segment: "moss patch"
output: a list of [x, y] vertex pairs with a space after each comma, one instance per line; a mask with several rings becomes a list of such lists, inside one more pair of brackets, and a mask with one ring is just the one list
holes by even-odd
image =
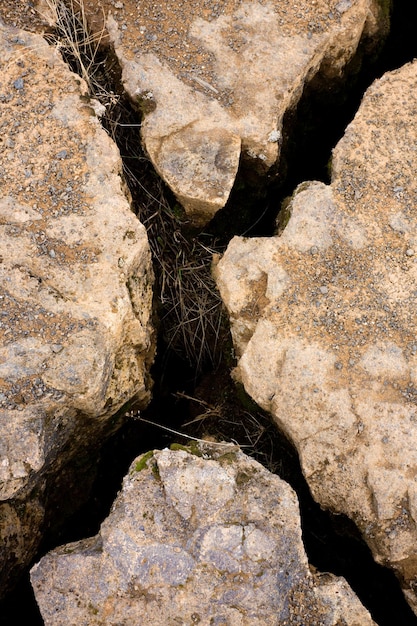
[[144, 469], [148, 467], [148, 462], [153, 456], [154, 452], [155, 451], [151, 450], [141, 456], [139, 459], [135, 464], [133, 471], [136, 472], [140, 472]]

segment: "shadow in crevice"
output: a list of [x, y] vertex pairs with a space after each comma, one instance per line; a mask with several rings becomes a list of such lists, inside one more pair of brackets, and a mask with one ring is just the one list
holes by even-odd
[[197, 437], [238, 442], [245, 453], [253, 457], [268, 469], [290, 484], [297, 494], [299, 502], [304, 543], [309, 562], [321, 572], [330, 572], [338, 576], [343, 576], [379, 626], [391, 626], [396, 623], [405, 626], [417, 626], [417, 619], [405, 599], [398, 580], [392, 571], [377, 564], [354, 523], [344, 515], [336, 515], [322, 509], [313, 499], [301, 469], [298, 453], [295, 448], [272, 420], [245, 392], [242, 386], [231, 379], [228, 367], [202, 376], [187, 404], [181, 407], [182, 413], [177, 415], [177, 420], [182, 415], [183, 423], [179, 427], [181, 431]]
[[[356, 114], [367, 88], [385, 73], [399, 68], [417, 57], [417, 39], [414, 34], [417, 21], [417, 4], [406, 0], [393, 0], [390, 30], [381, 48], [367, 56], [366, 51], [369, 42], [364, 41], [356, 54], [339, 79], [326, 80], [319, 74], [306, 85], [300, 100], [296, 107], [287, 112], [283, 121], [283, 133], [280, 162], [277, 168], [269, 173], [265, 188], [261, 189], [258, 182], [253, 182], [243, 166], [240, 171], [229, 201], [224, 213], [242, 215], [242, 207], [251, 204], [251, 208], [243, 211], [249, 217], [243, 226], [246, 236], [271, 236], [275, 230], [276, 217], [285, 198], [292, 195], [298, 184], [311, 180], [315, 180], [330, 183], [332, 151], [344, 134], [347, 127]], [[232, 234], [244, 234], [242, 229]], [[229, 220], [224, 216], [222, 221], [227, 224]]]
[[[413, 626], [417, 620], [405, 601], [393, 572], [376, 564], [353, 523], [346, 518], [322, 511], [312, 498], [301, 471], [296, 451], [266, 415], [229, 381], [230, 362], [225, 359], [212, 370], [207, 365], [204, 376], [197, 376], [192, 366], [169, 347], [169, 341], [161, 340], [158, 359], [154, 369], [154, 378], [158, 381], [154, 394], [155, 399], [143, 417], [184, 431], [185, 435], [205, 436], [238, 441], [244, 450], [292, 485], [299, 497], [305, 546], [310, 562], [320, 570], [344, 576], [380, 626]], [[399, 67], [417, 55], [417, 41], [414, 35], [417, 7], [404, 0], [394, 0], [391, 32], [378, 60], [372, 65], [363, 68], [349, 84], [329, 87], [313, 82], [307, 87], [296, 111], [290, 112], [285, 121], [284, 165], [277, 180], [262, 186], [253, 182], [245, 164], [241, 164], [238, 178], [227, 206], [206, 229], [208, 235], [220, 239], [219, 250], [235, 234], [250, 236], [270, 236], [274, 231], [277, 212], [282, 201], [301, 181], [315, 179], [329, 182], [328, 163], [332, 150], [356, 112], [366, 88], [386, 71]], [[139, 454], [152, 448], [160, 448], [183, 439], [139, 421], [128, 420], [103, 448], [90, 500], [42, 547], [44, 551], [56, 545], [94, 535], [108, 513], [130, 463]], [[141, 171], [151, 166], [143, 153], [132, 151], [132, 144], [139, 146], [140, 116], [123, 99], [120, 116], [109, 115], [108, 130], [118, 142], [124, 160], [126, 176], [137, 166]], [[43, 624], [26, 576], [15, 591], [0, 607], [1, 624], [29, 623], [34, 626]], [[145, 177], [153, 180], [141, 199], [139, 191], [144, 181], [139, 179], [135, 193], [136, 204], [150, 203], [151, 196], [156, 196], [155, 208], [149, 204], [150, 214], [164, 203], [159, 194], [162, 189], [167, 212], [177, 210], [175, 201], [151, 167]], [[112, 58], [105, 72], [113, 77], [108, 92], [117, 96], [120, 70]], [[225, 330], [222, 342], [222, 352], [233, 352]], [[220, 398], [214, 395], [213, 388], [221, 392]]]

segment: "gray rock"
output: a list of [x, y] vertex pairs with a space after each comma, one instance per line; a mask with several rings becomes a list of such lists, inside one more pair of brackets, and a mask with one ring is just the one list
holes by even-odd
[[416, 200], [417, 196], [417, 120], [415, 112], [415, 95], [417, 87], [417, 62], [381, 77], [366, 93], [358, 113], [334, 151], [330, 187], [318, 182], [304, 183], [296, 191], [289, 206], [291, 217], [282, 235], [266, 239], [234, 239], [216, 269], [217, 282], [230, 315], [235, 346], [239, 359], [236, 375], [256, 402], [269, 411], [298, 448], [304, 473], [315, 498], [323, 507], [346, 514], [355, 521], [378, 561], [395, 569], [410, 603], [417, 612], [415, 591], [417, 576], [417, 453], [416, 401], [417, 397], [416, 317], [417, 261], [407, 250], [414, 250], [417, 242]]
[[[88, 445], [96, 447], [112, 416], [132, 397], [144, 407], [149, 399], [149, 369], [154, 347], [150, 317], [153, 281], [149, 249], [145, 230], [131, 211], [121, 174], [121, 160], [117, 149], [103, 129], [87, 99], [85, 83], [69, 71], [56, 50], [48, 46], [42, 37], [0, 25], [1, 92], [7, 97], [1, 104], [0, 191], [0, 550], [0, 595], [17, 569], [29, 563], [38, 544], [46, 500], [54, 502], [54, 485], [73, 490], [74, 475], [65, 482], [58, 474], [75, 459], [83, 459]], [[20, 79], [24, 67], [24, 90]]]
[[345, 624], [366, 626], [374, 623], [343, 578], [311, 572], [303, 547], [297, 499], [290, 487], [232, 445], [204, 445], [192, 450], [155, 451], [138, 458], [132, 465], [110, 514], [96, 537], [61, 547], [45, 556], [31, 571], [31, 580], [46, 626], [151, 624], [155, 626], [170, 624], [225, 624], [247, 626], [298, 624], [319, 626]]

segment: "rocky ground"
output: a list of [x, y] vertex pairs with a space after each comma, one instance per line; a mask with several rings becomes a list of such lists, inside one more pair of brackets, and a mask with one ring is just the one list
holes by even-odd
[[333, 153], [331, 186], [316, 182], [300, 185], [286, 209], [290, 216], [286, 228], [275, 237], [263, 240], [235, 238], [217, 267], [218, 283], [231, 317], [233, 336], [239, 359], [236, 372], [250, 395], [273, 416], [298, 448], [305, 475], [315, 498], [324, 506], [354, 519], [380, 562], [391, 564], [399, 573], [412, 604], [415, 573], [412, 566], [416, 541], [414, 534], [414, 443], [416, 347], [415, 340], [415, 250], [414, 189], [415, 143], [409, 138], [416, 136], [414, 98], [416, 66], [415, 62], [384, 76], [367, 91], [357, 115]]
[[[30, 576], [42, 616], [38, 612], [37, 624], [415, 624], [415, 63], [402, 64], [376, 81], [356, 101], [354, 121], [340, 130], [328, 169], [332, 180], [304, 181], [281, 206], [266, 192], [290, 186], [292, 137], [299, 137], [306, 95], [315, 92], [319, 103], [331, 89], [347, 98], [355, 75], [360, 87], [389, 30], [388, 3], [373, 0], [316, 0], [315, 2], [3, 1], [0, 5], [0, 41], [3, 80], [0, 92], [1, 278], [0, 427], [0, 517], [1, 593], [5, 595], [38, 556]], [[372, 600], [352, 576], [354, 591], [345, 579], [314, 568], [304, 548], [297, 496], [306, 507], [308, 489], [291, 473], [299, 473], [296, 456], [315, 500], [335, 519], [343, 512], [353, 543], [361, 546], [360, 533], [377, 561], [394, 571], [404, 593], [386, 614], [384, 592]], [[142, 450], [154, 448], [143, 421], [127, 422], [131, 416], [164, 422], [176, 431], [175, 416], [163, 401], [172, 391], [180, 413], [188, 400], [194, 406], [183, 429], [209, 438], [235, 438], [230, 447], [218, 443], [153, 451], [134, 459], [108, 517], [100, 501], [92, 531], [80, 531], [80, 541], [68, 544], [54, 532], [89, 498], [98, 460], [110, 435], [117, 433], [125, 474], [130, 461]], [[183, 310], [187, 273], [200, 285], [192, 292], [198, 314], [193, 328], [199, 359], [168, 373], [175, 335], [165, 331], [167, 284], [176, 284], [168, 310]], [[227, 245], [227, 234], [246, 234], [242, 214], [256, 225], [267, 212], [276, 229], [268, 237], [236, 237]], [[207, 243], [228, 248], [214, 257], [214, 275], [231, 324], [233, 345], [228, 341], [209, 267], [211, 253]], [[193, 388], [185, 384], [204, 369], [200, 348], [206, 342], [222, 365]], [[260, 452], [269, 414], [287, 439], [274, 453]], [[238, 443], [249, 441], [254, 454], [297, 488], [297, 495], [285, 482], [239, 451]], [[146, 413], [151, 398], [151, 366], [160, 329], [153, 402]], [[248, 210], [251, 197], [269, 197], [269, 205]], [[304, 543], [309, 544], [308, 516], [304, 517]]]

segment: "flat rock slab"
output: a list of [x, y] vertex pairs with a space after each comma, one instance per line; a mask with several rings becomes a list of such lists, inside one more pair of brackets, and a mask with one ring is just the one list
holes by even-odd
[[234, 239], [216, 269], [218, 284], [230, 315], [234, 340], [239, 358], [237, 374], [254, 400], [269, 411], [298, 448], [304, 473], [315, 498], [324, 507], [346, 514], [356, 522], [377, 560], [397, 570], [408, 599], [416, 611], [415, 582], [417, 578], [417, 329], [416, 306], [417, 282], [417, 122], [415, 96], [417, 87], [417, 62], [381, 77], [367, 92], [356, 116], [333, 153], [331, 186], [315, 182], [300, 185], [288, 206], [291, 217], [282, 235], [267, 239]]
[[225, 624], [244, 626], [279, 626], [301, 623], [305, 626], [370, 625], [374, 623], [344, 579], [325, 574], [311, 573], [302, 543], [298, 503], [295, 494], [288, 484], [245, 455], [234, 445], [209, 446], [205, 445], [192, 453], [184, 449], [155, 451], [138, 458], [132, 465], [110, 514], [96, 537], [61, 547], [47, 554], [31, 571], [32, 584], [46, 626], [141, 624], [164, 626], [168, 624]]
[[[38, 531], [43, 515], [43, 494], [46, 473], [53, 473], [77, 453], [77, 448], [96, 436], [118, 409], [133, 397], [144, 407], [149, 398], [149, 369], [154, 347], [150, 320], [153, 282], [149, 248], [145, 230], [131, 211], [121, 176], [121, 161], [117, 148], [102, 128], [94, 108], [99, 105], [87, 97], [85, 84], [65, 66], [58, 52], [37, 35], [4, 27], [0, 22], [0, 56], [2, 80], [0, 90], [0, 500], [11, 505], [0, 505], [0, 545], [2, 576], [9, 577], [12, 564], [30, 560], [39, 538]], [[32, 495], [27, 506], [22, 504], [30, 491]]]
[[[377, 38], [384, 22], [378, 0], [305, 0], [295, 3], [291, 0], [250, 1], [234, 0], [179, 2], [175, 0], [125, 0], [121, 2], [106, 0], [102, 3], [108, 17], [107, 27], [123, 72], [123, 83], [132, 100], [146, 114], [141, 130], [144, 145], [156, 169], [171, 188], [195, 224], [203, 225], [227, 202], [241, 158], [248, 160], [251, 168], [261, 173], [266, 172], [279, 158], [283, 117], [299, 100], [305, 83], [319, 72], [330, 79], [340, 73], [355, 53], [362, 37]], [[95, 10], [94, 0], [84, 0], [85, 7]]]

